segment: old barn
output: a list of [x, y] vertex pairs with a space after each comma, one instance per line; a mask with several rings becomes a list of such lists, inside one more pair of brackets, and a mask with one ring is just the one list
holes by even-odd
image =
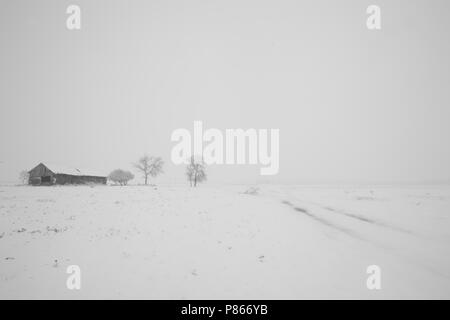
[[56, 184], [60, 185], [69, 184], [107, 184], [107, 177], [100, 174], [74, 168], [68, 167], [64, 167], [57, 165], [50, 165], [48, 166], [42, 163], [36, 166], [36, 167], [29, 171], [29, 185], [52, 185]]

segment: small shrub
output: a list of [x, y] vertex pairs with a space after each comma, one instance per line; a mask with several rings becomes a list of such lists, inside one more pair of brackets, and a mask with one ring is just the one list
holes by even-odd
[[108, 177], [109, 179], [110, 180], [116, 184], [122, 185], [123, 186], [128, 184], [128, 182], [134, 178], [134, 176], [131, 172], [120, 169], [116, 169], [110, 173]]

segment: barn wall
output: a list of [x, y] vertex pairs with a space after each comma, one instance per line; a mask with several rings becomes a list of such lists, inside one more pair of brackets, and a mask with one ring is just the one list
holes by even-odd
[[56, 184], [64, 185], [65, 184], [72, 184], [72, 178], [75, 176], [63, 174], [56, 174], [55, 177], [56, 178], [55, 183]]
[[50, 171], [47, 167], [42, 164], [40, 164], [30, 171], [29, 172], [30, 177], [36, 177], [49, 176], [53, 176], [53, 172]]
[[105, 177], [87, 176], [81, 176], [80, 179], [82, 181], [85, 183], [106, 184], [107, 182], [107, 178]]
[[47, 176], [51, 176], [50, 181], [53, 181], [54, 174], [45, 165], [41, 164], [40, 164], [34, 168], [30, 171], [29, 172], [29, 184], [34, 185], [41, 185], [41, 177]]
[[97, 184], [106, 184], [106, 177], [83, 176], [78, 176], [62, 174], [57, 174], [55, 175], [56, 179], [55, 184], [88, 184], [92, 183]]

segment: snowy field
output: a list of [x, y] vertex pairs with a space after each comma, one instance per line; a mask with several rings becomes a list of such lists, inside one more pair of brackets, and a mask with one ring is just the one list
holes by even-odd
[[[250, 186], [232, 186], [222, 187], [203, 185], [195, 190], [185, 186], [129, 187], [98, 186], [60, 187], [0, 187], [0, 298], [55, 298], [68, 299], [91, 298], [208, 299], [255, 299], [356, 298], [368, 299], [393, 298], [450, 298], [450, 187], [387, 187], [359, 188], [345, 187], [261, 186], [255, 194], [244, 193]], [[381, 290], [368, 290], [366, 286], [366, 267], [374, 264], [381, 267]], [[81, 269], [81, 290], [68, 290], [66, 286], [68, 265], [78, 265]]]

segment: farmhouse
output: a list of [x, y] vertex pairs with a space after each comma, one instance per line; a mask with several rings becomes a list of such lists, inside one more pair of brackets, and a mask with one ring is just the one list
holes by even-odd
[[106, 176], [100, 174], [69, 167], [64, 167], [56, 165], [50, 165], [46, 166], [45, 164], [41, 163], [29, 171], [29, 185], [52, 185], [56, 184], [60, 185], [69, 184], [106, 184], [107, 180]]

